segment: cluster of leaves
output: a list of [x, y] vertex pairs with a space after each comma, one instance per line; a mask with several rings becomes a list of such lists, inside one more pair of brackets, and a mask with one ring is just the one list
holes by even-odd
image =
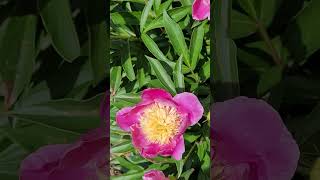
[[0, 179], [18, 179], [20, 162], [28, 155], [44, 145], [68, 143], [73, 142], [81, 134], [100, 125], [99, 109], [102, 96], [101, 92], [105, 91], [106, 82], [102, 82], [107, 76], [107, 45], [106, 36], [107, 36], [104, 4], [100, 4], [95, 1], [83, 1], [79, 3], [62, 0], [40, 0], [34, 1], [12, 0], [0, 0], [0, 7], [0, 114]]
[[[240, 89], [241, 95], [263, 98], [271, 104], [275, 109], [279, 111], [284, 120], [300, 147], [301, 155], [295, 179], [309, 179], [309, 175], [315, 160], [320, 157], [320, 143], [319, 139], [320, 131], [320, 115], [319, 64], [320, 35], [318, 31], [320, 27], [320, 21], [316, 21], [320, 14], [320, 1], [316, 0], [307, 1], [305, 0], [233, 0], [230, 14], [231, 20], [228, 34], [233, 41], [219, 37], [222, 33], [218, 30], [215, 35], [218, 43], [222, 43], [230, 51], [224, 51], [231, 53], [227, 57], [223, 53], [217, 54], [216, 59], [218, 65], [230, 65], [228, 71], [223, 72], [219, 71], [216, 75], [222, 80], [220, 77], [230, 77], [231, 82], [240, 84]], [[219, 29], [220, 21], [219, 16], [215, 16], [216, 21], [215, 28]], [[227, 62], [222, 62], [223, 56], [227, 58]]]
[[111, 59], [110, 85], [111, 89], [111, 108], [110, 113], [111, 121], [110, 130], [111, 152], [111, 180], [140, 179], [145, 172], [151, 169], [161, 170], [172, 178], [181, 179], [209, 179], [210, 163], [210, 153], [209, 124], [208, 117], [203, 117], [198, 124], [188, 129], [184, 135], [186, 147], [182, 160], [176, 161], [169, 157], [158, 157], [152, 160], [142, 158], [132, 145], [130, 134], [122, 131], [115, 122], [115, 113], [124, 107], [131, 106], [140, 101], [140, 92], [146, 88], [164, 88], [173, 95], [184, 91], [196, 93], [205, 109], [205, 115], [209, 114], [210, 94], [209, 84], [210, 70], [210, 55], [209, 26], [207, 21], [199, 22], [193, 21], [191, 15], [191, 0], [182, 0], [178, 1], [168, 0], [164, 1], [158, 0], [128, 0], [122, 1], [112, 0], [110, 8], [111, 14], [110, 25], [111, 47], [110, 55]]

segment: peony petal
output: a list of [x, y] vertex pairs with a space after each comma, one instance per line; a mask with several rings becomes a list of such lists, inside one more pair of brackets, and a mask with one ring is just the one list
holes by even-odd
[[141, 130], [138, 124], [134, 124], [136, 125], [131, 126], [132, 138], [132, 142], [133, 144], [138, 150], [141, 155], [142, 156], [146, 158], [153, 158], [157, 156], [160, 150], [160, 146], [156, 144], [152, 144], [146, 140], [144, 135]]
[[182, 110], [178, 110], [179, 112], [180, 117], [182, 121], [181, 122], [177, 136], [183, 135], [187, 128], [190, 126], [189, 113], [187, 113], [184, 109]]
[[73, 169], [57, 169], [51, 173], [50, 174], [49, 178], [45, 180], [99, 180], [98, 173], [97, 175], [96, 169], [92, 168], [77, 168]]
[[99, 166], [98, 162], [102, 162], [104, 160], [105, 162], [105, 155], [107, 154], [108, 150], [107, 145], [108, 147], [107, 140], [108, 138], [103, 128], [98, 128], [94, 130], [92, 130], [80, 138], [80, 140], [76, 143], [72, 144], [72, 145], [63, 155], [63, 159], [61, 159], [60, 164], [60, 168], [65, 168], [63, 169], [70, 168], [68, 169], [76, 168], [80, 168], [91, 162], [93, 162], [95, 166]]
[[41, 179], [47, 179], [49, 175], [50, 171], [51, 171], [58, 165], [60, 156], [62, 154], [71, 146], [67, 144], [63, 144], [59, 145], [49, 145], [41, 148], [35, 152], [26, 157], [22, 162], [20, 168], [20, 180]]
[[124, 108], [117, 112], [116, 117], [116, 121], [119, 127], [123, 130], [128, 132], [129, 130], [130, 132], [130, 126], [131, 126], [139, 121], [139, 118], [143, 112], [144, 109], [150, 105], [151, 104], [145, 103], [141, 103], [136, 106], [132, 107], [128, 107]]
[[108, 151], [107, 135], [104, 128], [99, 128], [89, 132], [81, 137], [80, 140], [73, 144], [51, 145], [46, 146], [31, 154], [23, 161], [20, 170], [20, 180], [41, 179], [47, 179], [45, 180], [58, 179], [64, 180], [71, 179], [75, 179], [84, 180], [89, 177], [92, 178], [96, 177], [97, 171], [106, 164], [107, 160], [105, 157]]
[[228, 166], [223, 169], [223, 175], [225, 179], [232, 180], [251, 180], [251, 179], [256, 177], [255, 175], [251, 176], [250, 175], [251, 171], [250, 170], [250, 165], [246, 164], [238, 164], [240, 165], [235, 165], [231, 167], [232, 166]]
[[60, 159], [59, 160], [60, 155], [64, 153], [70, 146], [69, 144], [59, 144], [57, 145], [50, 145], [42, 147], [35, 152], [26, 157], [21, 164], [21, 170], [23, 171], [28, 170], [32, 170], [49, 169], [48, 164], [56, 164]]
[[131, 110], [135, 108], [133, 107], [126, 107], [117, 112], [116, 117], [116, 121], [119, 127], [123, 130], [128, 132], [129, 130], [130, 132], [130, 126], [138, 122], [138, 117], [135, 115], [130, 114]]
[[[177, 145], [178, 140], [180, 140], [180, 138], [176, 139], [178, 138], [171, 140], [172, 141], [168, 144], [163, 145], [159, 148], [162, 150], [158, 153], [162, 156], [171, 156], [173, 153]], [[180, 137], [179, 135], [178, 137]]]
[[193, 19], [198, 20], [203, 20], [207, 18], [210, 20], [210, 0], [196, 0], [193, 2], [192, 11], [192, 15]]
[[143, 180], [168, 180], [170, 179], [166, 178], [163, 172], [158, 170], [151, 170], [147, 172], [143, 175]]
[[142, 95], [141, 94], [142, 101], [147, 102], [154, 101], [156, 99], [172, 99], [172, 98], [171, 94], [166, 91], [162, 89], [149, 88], [151, 89], [147, 89], [143, 90]]
[[237, 98], [220, 103], [216, 103], [213, 108], [212, 117], [213, 136], [215, 137], [214, 143], [215, 145], [215, 162], [221, 162], [230, 166], [242, 163], [252, 164], [252, 163], [256, 164], [255, 168], [250, 170], [257, 172], [257, 176], [269, 179], [276, 180], [291, 179], [296, 169], [299, 156], [299, 150], [295, 141], [284, 125], [280, 116], [270, 105], [261, 100], [251, 99], [244, 97], [239, 97]]
[[204, 110], [203, 107], [196, 96], [194, 94], [186, 92], [178, 94], [173, 98], [176, 103], [186, 111], [189, 115], [190, 125], [194, 125], [195, 124], [200, 120], [203, 115]]
[[175, 148], [173, 154], [172, 152], [172, 157], [177, 160], [180, 160], [181, 159], [183, 154], [185, 151], [184, 139], [183, 136], [180, 136], [177, 141], [177, 144]]

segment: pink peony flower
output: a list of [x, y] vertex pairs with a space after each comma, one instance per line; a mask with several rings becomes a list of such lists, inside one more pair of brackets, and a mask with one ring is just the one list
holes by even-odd
[[210, 20], [210, 0], [194, 0], [192, 8], [192, 16], [194, 20], [203, 20], [207, 18]]
[[164, 173], [161, 171], [155, 170], [152, 170], [148, 171], [148, 172], [144, 174], [143, 179], [144, 180], [169, 180], [169, 178], [165, 177]]
[[73, 144], [67, 144], [49, 145], [41, 148], [24, 159], [20, 167], [20, 180], [69, 180], [73, 179], [80, 180], [98, 180], [103, 177], [107, 177], [107, 152], [108, 152], [106, 132], [102, 129], [95, 129], [81, 137], [79, 141]]
[[143, 100], [134, 107], [127, 107], [120, 110], [116, 116], [116, 120], [119, 127], [125, 131], [131, 132], [133, 144], [143, 157], [148, 158], [153, 158], [158, 155], [167, 156], [172, 156], [175, 160], [180, 160], [185, 150], [184, 144], [183, 133], [185, 132], [186, 128], [195, 124], [201, 119], [204, 110], [197, 97], [191, 93], [184, 92], [173, 97], [167, 92], [161, 89], [147, 89], [142, 92], [141, 98]]
[[295, 141], [284, 125], [280, 116], [272, 107], [262, 100], [252, 99], [244, 97], [239, 97], [234, 99], [219, 103], [217, 103], [213, 106], [211, 131], [213, 141], [213, 166], [212, 172], [213, 176], [219, 177], [229, 180], [288, 180], [292, 178], [296, 169], [299, 157], [299, 150]]

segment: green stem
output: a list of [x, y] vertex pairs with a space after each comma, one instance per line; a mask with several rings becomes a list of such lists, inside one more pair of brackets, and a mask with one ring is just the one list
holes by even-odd
[[196, 144], [195, 142], [186, 156], [184, 160], [184, 163], [186, 163], [186, 162], [190, 156], [194, 149], [196, 145]]
[[135, 37], [121, 36], [115, 36], [111, 35], [110, 38], [112, 40], [121, 40], [136, 41], [140, 41], [140, 39]]
[[266, 30], [266, 29], [263, 24], [259, 21], [257, 21], [257, 24], [258, 30], [261, 36], [267, 45], [269, 49], [274, 62], [278, 65], [281, 66], [282, 66], [282, 62], [280, 57], [270, 38]]
[[[191, 73], [194, 77], [197, 77], [194, 72], [190, 66], [187, 66], [189, 69]], [[196, 80], [197, 83], [200, 83], [200, 81], [198, 77]]]

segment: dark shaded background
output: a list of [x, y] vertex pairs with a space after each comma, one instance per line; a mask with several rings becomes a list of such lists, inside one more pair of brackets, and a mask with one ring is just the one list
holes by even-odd
[[309, 175], [315, 161], [320, 155], [319, 149], [320, 145], [319, 137], [320, 133], [320, 87], [319, 60], [320, 36], [319, 34], [320, 24], [318, 20], [320, 16], [320, 3], [316, 0], [307, 1], [299, 0], [261, 1], [257, 0], [251, 1], [254, 7], [257, 17], [255, 17], [245, 4], [235, 0], [233, 3], [232, 17], [230, 29], [230, 33], [237, 47], [237, 56], [240, 90], [241, 95], [250, 97], [263, 98], [279, 112], [288, 128], [295, 138], [300, 148], [301, 154], [297, 171], [294, 179], [309, 179]]

